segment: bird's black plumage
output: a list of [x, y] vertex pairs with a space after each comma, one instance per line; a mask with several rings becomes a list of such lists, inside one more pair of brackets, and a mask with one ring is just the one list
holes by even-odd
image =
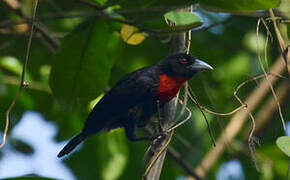
[[61, 151], [58, 155], [59, 158], [69, 153], [80, 143], [86, 138], [103, 130], [109, 130], [121, 127], [124, 128], [127, 138], [132, 141], [151, 139], [153, 137], [136, 137], [135, 132], [135, 127], [145, 127], [151, 116], [157, 112], [157, 101], [160, 108], [169, 101], [176, 93], [185, 81], [188, 80], [197, 73], [211, 68], [209, 65], [191, 56], [181, 53], [179, 54], [171, 55], [154, 66], [143, 68], [131, 73], [119, 81], [95, 106], [88, 117], [82, 132], [73, 138]]

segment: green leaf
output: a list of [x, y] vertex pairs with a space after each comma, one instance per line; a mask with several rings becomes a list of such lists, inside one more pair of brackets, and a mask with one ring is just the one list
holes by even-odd
[[19, 61], [19, 60], [14, 57], [9, 56], [5, 56], [0, 58], [0, 67], [2, 67], [7, 70], [15, 74], [20, 76], [22, 72], [22, 65]]
[[281, 151], [283, 151], [289, 158], [290, 156], [290, 136], [281, 136], [283, 137], [279, 137], [276, 141], [277, 146], [279, 147]]
[[114, 180], [119, 179], [119, 178], [122, 174], [128, 162], [128, 148], [126, 143], [126, 138], [121, 129], [116, 130], [107, 136], [106, 144], [109, 155], [108, 156], [105, 163], [104, 162], [103, 168], [101, 172], [102, 179], [107, 180]]
[[280, 0], [237, 0], [239, 1], [233, 0], [198, 0], [201, 5], [202, 6], [208, 9], [221, 12], [237, 12], [244, 13], [251, 12], [259, 10], [264, 10], [272, 8], [278, 7], [280, 3]]
[[192, 25], [196, 24], [197, 26], [202, 24], [199, 17], [189, 12], [181, 12], [171, 11], [167, 13], [163, 16], [166, 18], [170, 21], [174, 23], [177, 26], [183, 26]]
[[98, 21], [94, 20], [82, 24], [73, 32], [67, 36], [62, 41], [62, 45], [59, 53], [54, 57], [54, 61], [51, 72], [50, 81], [50, 85], [54, 95], [60, 102], [71, 110], [72, 108], [87, 107], [89, 101], [98, 96], [106, 86], [109, 79], [111, 69], [115, 61], [117, 54], [115, 51], [119, 45], [119, 35], [110, 31], [108, 24], [103, 21]]
[[[11, 56], [3, 56], [5, 57], [0, 57], [0, 67], [1, 67], [6, 70], [20, 77], [22, 73], [23, 66], [21, 62], [16, 58]], [[27, 69], [26, 71], [26, 75], [25, 73], [26, 77], [25, 80], [29, 81], [31, 80], [31, 76], [29, 72], [28, 71]]]

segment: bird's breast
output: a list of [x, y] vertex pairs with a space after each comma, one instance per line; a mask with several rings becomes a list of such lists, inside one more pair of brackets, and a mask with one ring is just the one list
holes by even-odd
[[165, 74], [163, 74], [159, 76], [159, 81], [157, 91], [157, 98], [162, 102], [160, 103], [165, 103], [169, 102], [172, 98], [174, 98], [179, 90], [186, 81], [188, 79], [184, 78], [179, 78], [171, 77]]

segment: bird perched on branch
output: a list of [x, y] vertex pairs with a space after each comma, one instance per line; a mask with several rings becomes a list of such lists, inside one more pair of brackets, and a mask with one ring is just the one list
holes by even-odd
[[88, 137], [97, 133], [103, 130], [109, 130], [117, 128], [124, 128], [127, 138], [132, 141], [149, 140], [153, 140], [158, 136], [144, 137], [136, 137], [135, 130], [137, 128], [145, 127], [149, 121], [151, 116], [158, 112], [158, 107], [161, 108], [173, 98], [174, 98], [184, 83], [200, 72], [207, 70], [213, 69], [210, 65], [187, 54], [180, 53], [169, 56], [155, 65], [149, 67], [143, 68], [131, 73], [119, 81], [95, 106], [89, 115], [82, 131], [70, 140], [68, 144], [62, 149], [58, 155], [59, 158], [69, 153], [79, 144]]

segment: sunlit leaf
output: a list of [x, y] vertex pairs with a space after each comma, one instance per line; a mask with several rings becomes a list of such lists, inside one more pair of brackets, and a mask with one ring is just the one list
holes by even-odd
[[1, 67], [15, 74], [20, 76], [22, 72], [22, 65], [19, 61], [19, 60], [14, 57], [8, 56], [4, 56], [6, 57], [1, 57], [0, 60], [0, 67]]
[[[15, 57], [9, 56], [3, 56], [5, 57], [0, 57], [0, 67], [1, 67], [6, 70], [20, 77], [22, 73], [23, 66], [21, 62], [17, 59]], [[28, 70], [26, 70], [25, 79], [26, 80], [30, 81], [31, 80], [31, 76]]]
[[163, 16], [166, 18], [177, 26], [181, 26], [194, 25], [196, 24], [197, 26], [202, 24], [199, 17], [189, 12], [183, 12], [171, 11], [167, 13]]
[[107, 136], [108, 138], [106, 142], [107, 142], [107, 148], [110, 155], [109, 156], [106, 162], [103, 167], [102, 174], [102, 179], [107, 180], [114, 180], [118, 179], [123, 172], [125, 168], [128, 161], [128, 148], [126, 143], [124, 143], [124, 142], [126, 138], [123, 133], [121, 129], [116, 130]]
[[120, 32], [121, 36], [123, 40], [124, 41], [129, 44], [132, 45], [137, 45], [143, 42], [145, 39], [146, 38], [145, 33], [139, 32], [138, 33], [138, 28], [136, 28], [136, 27], [125, 24], [123, 24]]
[[279, 137], [276, 141], [277, 146], [279, 147], [281, 151], [283, 151], [289, 158], [290, 156], [290, 137], [288, 136], [281, 136], [283, 137]]
[[250, 31], [252, 32], [249, 32], [245, 35], [244, 40], [243, 40], [246, 47], [253, 52], [257, 53], [258, 52], [260, 53], [264, 51], [265, 47], [266, 39], [264, 35], [265, 34], [259, 33], [258, 37], [256, 33], [257, 32]]
[[280, 0], [241, 0], [237, 1], [229, 0], [198, 0], [201, 5], [211, 10], [225, 12], [251, 12], [259, 10], [266, 10], [270, 8], [274, 8], [279, 6], [280, 2]]
[[104, 95], [104, 93], [101, 94], [96, 98], [89, 103], [89, 107], [88, 107], [90, 111], [92, 110], [97, 103], [101, 100]]

